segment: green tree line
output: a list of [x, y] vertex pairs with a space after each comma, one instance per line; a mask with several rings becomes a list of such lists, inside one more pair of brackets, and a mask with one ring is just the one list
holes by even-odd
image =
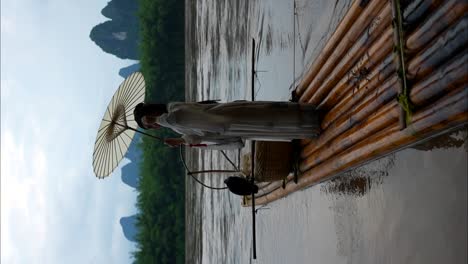
[[[179, 159], [178, 149], [172, 149], [165, 146], [161, 143], [150, 138], [144, 137], [140, 146], [142, 150], [142, 157], [137, 200], [137, 206], [139, 210], [137, 217], [137, 250], [133, 253], [134, 263], [185, 263], [185, 178], [182, 164]], [[184, 1], [168, 0], [139, 0], [139, 5], [140, 55], [141, 71], [145, 77], [146, 83], [146, 101], [165, 103], [172, 101], [184, 100]], [[162, 129], [151, 133], [161, 137], [174, 137], [173, 132]]]

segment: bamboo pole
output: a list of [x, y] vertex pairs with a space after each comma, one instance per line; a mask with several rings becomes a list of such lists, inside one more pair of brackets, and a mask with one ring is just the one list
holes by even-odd
[[303, 147], [310, 143], [311, 143], [311, 139], [301, 139], [300, 142], [301, 147]]
[[378, 86], [377, 92], [369, 95], [355, 107], [355, 109], [346, 115], [340, 117], [323, 132], [318, 139], [304, 148], [301, 153], [301, 157], [305, 158], [309, 155], [325, 145], [326, 143], [361, 121], [377, 110], [380, 106], [395, 98], [398, 89], [397, 86], [397, 77], [393, 76], [379, 88]]
[[[468, 60], [468, 53], [464, 52], [456, 55], [448, 62], [440, 67], [432, 74], [423, 80], [415, 84], [413, 87], [414, 90], [421, 90], [420, 96], [427, 98], [435, 98], [439, 88], [435, 89], [422, 89], [419, 87], [432, 86], [436, 83], [446, 92], [450, 90], [453, 90], [454, 86], [457, 86], [468, 83], [468, 72], [466, 68], [466, 64]], [[417, 108], [419, 106], [423, 103], [420, 102], [418, 97], [411, 98], [414, 102]]]
[[[261, 187], [259, 186], [258, 194], [257, 192], [255, 195], [255, 199], [257, 199], [260, 197], [266, 196], [270, 194], [279, 188], [281, 188], [283, 184], [283, 180], [279, 181], [277, 181], [271, 182], [266, 185]], [[250, 201], [252, 197], [248, 196], [244, 196], [243, 202], [243, 206], [245, 206], [247, 205], [246, 201]], [[285, 182], [289, 182], [294, 180], [294, 176], [292, 175], [288, 175]]]
[[433, 72], [435, 68], [450, 58], [459, 51], [466, 48], [468, 43], [468, 19], [462, 19], [452, 27], [448, 29], [440, 35], [426, 48], [420, 52], [408, 63], [408, 73], [411, 79], [416, 80]]
[[[261, 197], [267, 195], [271, 193], [277, 189], [282, 187], [283, 183], [283, 180], [279, 180], [281, 181], [275, 181], [270, 184], [264, 188], [260, 189], [256, 195], [256, 198]], [[285, 180], [288, 182], [293, 181], [294, 176], [291, 174], [287, 176]]]
[[[376, 8], [380, 11], [378, 4], [386, 1], [373, 1], [365, 8], [365, 12], [362, 12], [363, 7], [357, 4], [360, 1], [354, 1], [352, 6], [335, 31], [319, 55], [312, 64], [307, 74], [305, 74], [297, 88], [295, 93], [299, 96], [302, 95], [313, 80], [322, 68], [325, 63], [330, 60], [330, 55], [332, 52], [341, 54], [347, 49], [348, 49], [350, 44], [356, 42], [353, 39], [360, 35], [359, 27], [363, 28], [367, 26], [365, 23], [372, 14], [376, 14]], [[411, 26], [417, 26], [418, 22], [430, 13], [437, 9], [444, 1], [442, 0], [417, 0], [410, 3], [405, 10], [403, 16], [409, 30]], [[345, 35], [345, 31], [349, 31]], [[311, 95], [314, 91], [310, 91]]]
[[285, 189], [277, 189], [273, 192], [255, 200], [257, 204], [264, 204], [281, 198], [293, 192], [323, 181], [331, 177], [358, 166], [404, 148], [454, 127], [467, 124], [468, 122], [468, 87], [463, 87], [442, 98], [432, 105], [416, 113], [413, 122], [405, 130], [400, 130], [397, 123], [387, 127], [376, 134], [366, 139], [331, 159], [309, 170], [300, 177], [297, 184], [288, 183]]
[[354, 44], [362, 36], [362, 32], [374, 21], [371, 28], [375, 27], [376, 22], [385, 12], [389, 12], [389, 4], [384, 5], [386, 1], [372, 1], [369, 5], [359, 17], [356, 23], [338, 44], [328, 58], [319, 65], [320, 66], [317, 73], [311, 80], [311, 82], [303, 92], [299, 101], [306, 102], [318, 87], [318, 84], [322, 82], [342, 57], [348, 50], [350, 46]]
[[297, 95], [301, 95], [311, 81], [315, 76], [323, 63], [327, 60], [330, 54], [334, 51], [336, 46], [342, 41], [343, 36], [349, 32], [352, 26], [354, 32], [364, 25], [366, 23], [365, 19], [359, 19], [360, 16], [363, 10], [372, 8], [378, 1], [375, 1], [368, 6], [368, 1], [354, 0], [350, 8], [337, 27], [330, 38], [326, 43], [324, 47], [318, 56], [315, 60], [310, 67], [308, 71], [302, 79], [296, 90]]
[[323, 147], [308, 156], [301, 165], [300, 170], [305, 171], [325, 161], [334, 155], [338, 154], [342, 151], [363, 139], [384, 128], [390, 124], [397, 122], [399, 117], [399, 111], [398, 104], [396, 101], [392, 101], [368, 118], [367, 122], [359, 124], [353, 127], [329, 142]]
[[[311, 141], [311, 143], [304, 148], [301, 156], [304, 157], [308, 156], [334, 137], [339, 135], [356, 123], [367, 117], [365, 114], [369, 114], [378, 108], [377, 102], [385, 102], [391, 98], [388, 97], [396, 95], [395, 89], [386, 90], [389, 84], [383, 84], [376, 93], [369, 94], [362, 100], [349, 100], [344, 104], [339, 107], [347, 106], [345, 109], [335, 108], [330, 111], [325, 117], [321, 127], [326, 129], [319, 138]], [[437, 66], [451, 57], [463, 47], [463, 43], [468, 42], [468, 36], [461, 34], [455, 34], [467, 29], [466, 25], [460, 22], [453, 27], [446, 30], [446, 32], [439, 37], [440, 41], [433, 42], [433, 46], [428, 47], [408, 62], [408, 71], [411, 76], [415, 77], [416, 71], [415, 69], [417, 64], [417, 72], [418, 76], [425, 76], [426, 74], [435, 70]], [[447, 43], [448, 35], [454, 35], [454, 40]], [[347, 113], [337, 118], [335, 118], [343, 113]], [[349, 109], [354, 106], [354, 111]], [[356, 104], [349, 103], [354, 101]], [[336, 120], [332, 122], [329, 120]], [[374, 101], [371, 103], [367, 102]], [[354, 118], [349, 118], [351, 116]]]
[[[309, 87], [315, 90], [308, 101], [310, 104], [318, 105], [328, 93], [330, 90], [342, 77], [361, 57], [365, 52], [371, 48], [374, 43], [376, 43], [372, 52], [378, 51], [378, 49], [383, 47], [378, 45], [384, 45], [384, 41], [391, 33], [390, 25], [391, 21], [390, 16], [390, 8], [386, 6], [379, 15], [375, 28], [364, 33], [359, 39], [333, 67], [332, 71], [327, 74], [322, 80], [321, 82], [313, 82], [319, 79], [314, 79]], [[314, 88], [314, 83], [319, 87]]]
[[[453, 24], [468, 11], [468, 1], [462, 1], [452, 0], [444, 3], [441, 7], [436, 10], [434, 14], [427, 19], [423, 24], [416, 28], [414, 32], [409, 35], [406, 42], [406, 47], [410, 53], [415, 53], [419, 51], [433, 39], [444, 31], [445, 29]], [[466, 21], [466, 17], [462, 19]]]
[[[388, 28], [383, 34], [364, 55], [347, 74], [341, 76], [341, 80], [337, 84], [330, 88], [326, 88], [324, 84], [319, 90], [323, 87], [323, 89], [331, 89], [327, 96], [322, 100], [318, 108], [321, 109], [329, 109], [347, 93], [352, 89], [357, 89], [356, 86], [360, 86], [361, 82], [363, 83], [369, 77], [370, 73], [375, 73], [371, 71], [377, 64], [381, 63], [385, 56], [391, 52], [392, 48], [391, 38], [392, 32], [391, 28]], [[339, 69], [340, 65], [337, 66]], [[322, 93], [327, 93], [326, 91]]]
[[[351, 43], [350, 39], [354, 36], [360, 35], [359, 29], [365, 27], [366, 20], [379, 3], [385, 1], [370, 1], [371, 3], [366, 6], [369, 1], [354, 1], [349, 10], [338, 26], [333, 34], [327, 42], [318, 56], [314, 61], [307, 72], [302, 79], [296, 90], [297, 95], [301, 95], [319, 71], [332, 52], [334, 51], [340, 42]], [[411, 25], [416, 23], [426, 15], [434, 10], [444, 2], [441, 0], [418, 0], [410, 3], [403, 14], [406, 22]], [[363, 12], [364, 8], [367, 12]], [[349, 46], [344, 49], [345, 51]]]
[[378, 78], [374, 79], [372, 76], [376, 73], [371, 73], [369, 79], [371, 80], [368, 85], [366, 82], [368, 80], [364, 80], [364, 86], [367, 88], [364, 90], [359, 90], [356, 94], [352, 93], [346, 93], [346, 95], [338, 101], [333, 101], [329, 103], [332, 105], [336, 105], [326, 114], [322, 123], [322, 129], [326, 129], [330, 124], [332, 122], [336, 120], [340, 116], [348, 111], [357, 101], [361, 100], [363, 96], [372, 91], [375, 86], [376, 85], [374, 81], [381, 81], [385, 80], [390, 72], [394, 70], [394, 65], [391, 65], [391, 58], [387, 58], [380, 66], [378, 66], [376, 71], [379, 73]]
[[365, 80], [363, 82], [363, 88], [356, 91], [346, 93], [340, 100], [336, 102], [334, 107], [326, 114], [322, 122], [322, 129], [326, 129], [329, 125], [339, 117], [344, 114], [348, 112], [354, 106], [369, 94], [374, 91], [377, 87], [381, 86], [395, 71], [395, 67], [392, 63], [392, 57], [388, 56], [374, 71], [370, 74], [369, 81]]
[[335, 105], [327, 113], [322, 121], [321, 127], [324, 130], [334, 121], [339, 117], [349, 111], [356, 103], [360, 101], [366, 96], [373, 91], [390, 77], [390, 75], [395, 73], [395, 65], [392, 63], [393, 59], [390, 53], [386, 59], [369, 74], [369, 78], [363, 80], [362, 88], [359, 89], [355, 92], [348, 92], [343, 94], [345, 95], [341, 97], [339, 101], [331, 101], [330, 104]]
[[403, 17], [406, 25], [405, 29], [411, 32], [413, 28], [417, 26], [423, 19], [435, 10], [437, 10], [440, 5], [446, 1], [444, 0], [415, 0], [408, 5], [403, 12]]
[[[405, 136], [409, 139], [417, 139], [417, 137], [422, 137], [426, 129], [433, 125], [439, 126], [439, 123], [444, 124], [454, 117], [451, 115], [459, 115], [463, 116], [464, 122], [468, 121], [468, 113], [466, 112], [468, 107], [468, 90], [466, 86], [464, 86], [447, 95], [441, 99], [435, 104], [427, 107], [414, 116], [414, 125], [410, 126], [400, 134], [399, 131], [398, 124], [394, 123], [393, 125], [388, 127], [371, 137], [357, 144], [339, 156], [345, 156], [348, 161], [353, 161], [354, 164], [358, 162], [354, 157], [362, 157], [366, 158], [377, 153], [382, 153], [386, 151], [388, 147], [392, 148], [393, 147], [401, 148], [399, 144], [394, 144], [400, 142], [400, 137]], [[341, 168], [346, 168], [343, 163], [331, 160], [331, 164], [337, 165]], [[300, 179], [305, 179], [312, 174], [311, 171], [307, 171]], [[378, 148], [373, 148], [373, 144], [382, 145]], [[388, 143], [384, 142], [388, 139]]]
[[261, 190], [265, 188], [269, 188], [267, 187], [274, 183], [275, 182], [256, 182], [256, 184], [259, 188], [259, 193], [260, 191]]
[[[304, 162], [307, 166], [301, 167], [302, 172], [324, 161], [332, 156], [337, 154], [354, 144], [396, 121], [399, 117], [399, 111], [398, 102], [392, 101], [381, 108], [365, 121], [350, 129], [336, 138], [329, 142], [322, 148], [308, 156]], [[464, 85], [468, 82], [468, 72], [462, 68], [468, 58], [467, 54], [457, 57], [445, 67], [440, 67], [438, 71], [413, 87], [411, 91], [411, 100], [417, 107], [428, 106], [432, 100], [442, 94], [446, 94]]]

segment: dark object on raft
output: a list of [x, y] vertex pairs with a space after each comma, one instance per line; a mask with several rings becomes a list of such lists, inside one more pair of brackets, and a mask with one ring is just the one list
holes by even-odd
[[258, 186], [254, 184], [252, 184], [248, 179], [241, 177], [234, 176], [227, 178], [224, 182], [227, 186], [229, 190], [233, 193], [241, 196], [250, 195], [253, 193], [257, 193], [258, 191]]

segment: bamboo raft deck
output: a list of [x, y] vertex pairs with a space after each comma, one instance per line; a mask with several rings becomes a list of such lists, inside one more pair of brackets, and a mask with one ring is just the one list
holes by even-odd
[[[303, 77], [293, 94], [300, 101], [314, 104], [326, 113], [321, 124], [323, 130], [319, 138], [302, 141], [300, 173], [296, 184], [291, 174], [286, 177], [284, 189], [281, 181], [262, 184], [254, 200], [257, 205], [272, 202], [289, 194], [329, 179], [366, 163], [464, 125], [468, 124], [468, 0], [427, 0], [405, 1], [385, 1], [354, 1], [337, 28]], [[252, 197], [244, 197], [243, 205], [251, 206]]]

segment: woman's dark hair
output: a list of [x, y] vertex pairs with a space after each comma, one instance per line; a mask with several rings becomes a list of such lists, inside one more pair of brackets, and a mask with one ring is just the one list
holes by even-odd
[[144, 125], [141, 120], [144, 116], [158, 116], [164, 113], [167, 113], [167, 106], [164, 104], [152, 104], [140, 103], [135, 107], [134, 112], [134, 118], [137, 123], [139, 127], [146, 129]]

